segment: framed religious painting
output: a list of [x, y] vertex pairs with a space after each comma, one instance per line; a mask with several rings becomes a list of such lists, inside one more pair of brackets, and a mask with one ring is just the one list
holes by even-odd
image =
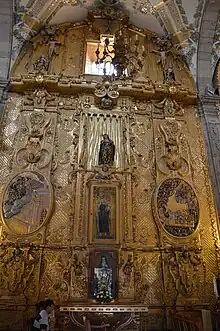
[[90, 243], [111, 244], [115, 244], [119, 243], [120, 218], [119, 213], [119, 187], [117, 183], [111, 183], [113, 184], [106, 183], [90, 182], [90, 190], [89, 195], [90, 199], [89, 208], [89, 239]]

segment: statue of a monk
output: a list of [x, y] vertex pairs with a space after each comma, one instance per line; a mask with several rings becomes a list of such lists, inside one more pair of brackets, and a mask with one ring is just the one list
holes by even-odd
[[106, 133], [103, 136], [103, 140], [101, 141], [99, 153], [99, 160], [98, 164], [101, 165], [112, 166], [114, 162], [115, 150], [115, 146], [113, 142]]
[[94, 296], [98, 301], [105, 302], [110, 302], [112, 299], [112, 295], [113, 275], [111, 267], [110, 269], [109, 267], [105, 256], [102, 256], [101, 259], [100, 267], [94, 269], [94, 277], [95, 281], [94, 292]]

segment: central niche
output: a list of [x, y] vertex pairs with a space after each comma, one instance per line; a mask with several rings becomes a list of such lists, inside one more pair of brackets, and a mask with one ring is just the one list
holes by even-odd
[[110, 302], [115, 299], [116, 299], [117, 295], [117, 263], [118, 259], [117, 252], [113, 250], [95, 250], [90, 252], [90, 266], [89, 271], [90, 269], [89, 280], [89, 287], [90, 297], [101, 303], [106, 303]]
[[123, 155], [122, 150], [124, 149], [123, 144], [123, 138], [122, 134], [123, 130], [123, 121], [124, 119], [120, 116], [116, 114], [110, 114], [94, 113], [92, 114], [86, 114], [84, 118], [84, 124], [87, 128], [87, 138], [88, 136], [87, 153], [88, 156], [87, 161], [87, 169], [92, 169], [100, 164], [99, 159], [99, 155], [101, 143], [104, 135], [108, 135], [109, 139], [113, 142], [115, 147], [114, 166], [116, 168], [123, 168]]

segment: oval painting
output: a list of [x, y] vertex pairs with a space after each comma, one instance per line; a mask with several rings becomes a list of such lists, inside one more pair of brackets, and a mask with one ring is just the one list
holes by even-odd
[[50, 186], [46, 179], [42, 174], [35, 172], [24, 172], [15, 176], [9, 183], [4, 193], [2, 205], [2, 213], [5, 225], [12, 231], [17, 234], [27, 234], [36, 230], [45, 222], [49, 215], [51, 208], [51, 191]]
[[199, 218], [199, 206], [197, 198], [194, 191], [190, 185], [182, 179], [178, 178], [168, 178], [161, 183], [157, 191], [156, 200], [157, 216], [162, 224], [165, 230], [170, 234], [177, 237], [185, 237], [193, 233], [196, 229], [198, 224]]

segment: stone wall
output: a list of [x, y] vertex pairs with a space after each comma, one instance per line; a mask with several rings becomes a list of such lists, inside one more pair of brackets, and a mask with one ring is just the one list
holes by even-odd
[[213, 43], [220, 7], [219, 1], [207, 1], [204, 11], [200, 30], [200, 34], [198, 50], [197, 77], [197, 85], [199, 93], [200, 112], [206, 143], [209, 161], [209, 168], [216, 200], [216, 204], [219, 212], [220, 212], [220, 159], [220, 121], [219, 117], [220, 97], [214, 94], [214, 89], [212, 89], [212, 51]]
[[13, 36], [12, 32], [13, 24], [13, 0], [0, 0], [0, 114], [3, 108], [5, 97], [5, 90], [8, 83], [9, 72], [10, 68], [10, 63], [12, 44], [12, 40]]

